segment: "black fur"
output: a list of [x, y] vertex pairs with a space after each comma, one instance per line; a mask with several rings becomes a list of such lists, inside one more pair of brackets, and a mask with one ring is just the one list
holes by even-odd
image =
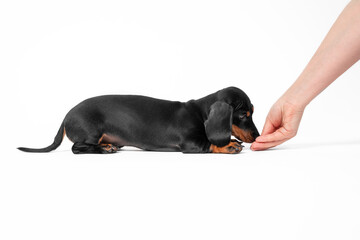
[[[48, 152], [54, 150], [60, 145], [65, 133], [74, 144], [72, 148], [73, 153], [114, 153], [123, 146], [134, 146], [145, 150], [166, 151], [180, 151], [186, 153], [205, 153], [212, 152], [212, 146], [222, 147], [228, 145], [232, 134], [241, 141], [252, 142], [259, 134], [252, 120], [253, 107], [247, 95], [240, 89], [233, 87], [229, 87], [200, 99], [186, 102], [167, 101], [143, 96], [127, 95], [115, 95], [101, 96], [88, 99], [82, 102], [68, 112], [53, 142], [49, 147], [39, 149], [23, 148], [18, 149], [27, 152]], [[234, 125], [241, 134], [233, 133]], [[241, 139], [243, 130], [247, 135]]]

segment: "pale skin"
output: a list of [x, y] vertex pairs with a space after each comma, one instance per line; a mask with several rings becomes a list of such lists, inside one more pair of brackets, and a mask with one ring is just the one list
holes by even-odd
[[332, 27], [308, 64], [298, 78], [292, 85], [277, 101], [271, 108], [267, 117], [261, 134], [251, 146], [251, 150], [263, 150], [277, 146], [294, 137], [297, 133], [303, 113], [307, 105], [328, 86], [360, 59], [360, 0], [352, 0], [345, 8]]

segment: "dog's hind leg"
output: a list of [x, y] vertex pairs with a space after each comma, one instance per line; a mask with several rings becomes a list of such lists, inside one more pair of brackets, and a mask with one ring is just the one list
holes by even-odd
[[120, 147], [112, 145], [113, 144], [92, 144], [76, 142], [72, 147], [72, 152], [75, 154], [100, 154], [113, 153], [117, 152], [120, 148]]

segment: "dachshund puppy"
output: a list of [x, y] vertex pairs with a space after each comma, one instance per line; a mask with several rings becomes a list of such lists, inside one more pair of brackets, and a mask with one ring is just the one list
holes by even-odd
[[[249, 143], [253, 142], [259, 134], [253, 122], [252, 117], [254, 109], [247, 95], [241, 90], [235, 87], [228, 87], [200, 99], [183, 102], [161, 100], [143, 96], [127, 95], [114, 95], [100, 96], [88, 99], [82, 102], [69, 111], [62, 123], [53, 143], [47, 147], [38, 149], [21, 147], [17, 149], [27, 152], [49, 152], [57, 148], [61, 143], [65, 134], [73, 143], [72, 150], [74, 154], [95, 153], [114, 153], [124, 146], [133, 146], [144, 150], [161, 151], [180, 151], [184, 153], [239, 153], [242, 149], [241, 141]], [[232, 135], [237, 139], [231, 139]]]

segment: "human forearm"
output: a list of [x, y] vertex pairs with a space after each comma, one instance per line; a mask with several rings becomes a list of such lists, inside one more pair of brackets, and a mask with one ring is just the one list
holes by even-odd
[[356, 62], [360, 59], [360, 0], [352, 0], [346, 7], [336, 21], [312, 58], [304, 70], [295, 82], [286, 92], [282, 98], [301, 108], [305, 108], [308, 103], [313, 99], [336, 79]]

